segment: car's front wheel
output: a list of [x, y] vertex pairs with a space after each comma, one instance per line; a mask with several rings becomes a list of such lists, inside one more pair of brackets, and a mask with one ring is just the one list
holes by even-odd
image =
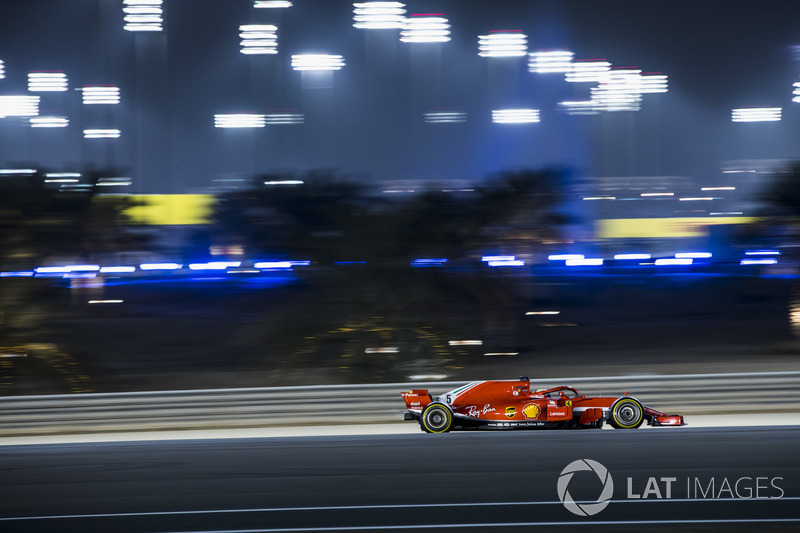
[[644, 419], [644, 409], [641, 403], [634, 398], [624, 397], [619, 399], [613, 404], [609, 424], [616, 429], [634, 429], [640, 427]]
[[442, 403], [434, 402], [426, 406], [421, 415], [420, 421], [423, 431], [430, 433], [443, 433], [449, 431], [452, 425], [453, 419], [452, 413], [448, 407]]

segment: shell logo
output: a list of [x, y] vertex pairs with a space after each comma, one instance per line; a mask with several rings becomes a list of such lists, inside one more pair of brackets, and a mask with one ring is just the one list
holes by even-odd
[[539, 406], [535, 404], [527, 404], [523, 409], [523, 413], [526, 418], [532, 419], [537, 418], [540, 412]]

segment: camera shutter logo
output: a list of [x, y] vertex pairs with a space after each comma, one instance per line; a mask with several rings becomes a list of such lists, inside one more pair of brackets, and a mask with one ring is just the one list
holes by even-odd
[[[592, 516], [602, 511], [609, 503], [613, 495], [613, 490], [614, 486], [612, 477], [606, 468], [598, 462], [590, 459], [579, 459], [571, 463], [564, 468], [561, 473], [557, 485], [557, 490], [559, 498], [567, 510], [579, 516]], [[601, 493], [596, 502], [592, 503], [578, 503], [574, 501], [568, 490], [568, 486], [574, 474], [580, 471], [593, 471], [604, 485]]]

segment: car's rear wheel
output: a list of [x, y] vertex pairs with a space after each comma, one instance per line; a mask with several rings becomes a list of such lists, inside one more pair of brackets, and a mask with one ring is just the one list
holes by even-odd
[[624, 397], [616, 401], [612, 407], [611, 416], [609, 420], [610, 425], [616, 429], [634, 429], [640, 427], [644, 419], [644, 409], [641, 403], [634, 398]]
[[453, 419], [452, 413], [448, 407], [442, 403], [434, 402], [426, 406], [421, 415], [420, 422], [423, 431], [430, 433], [443, 433], [449, 431], [452, 425]]

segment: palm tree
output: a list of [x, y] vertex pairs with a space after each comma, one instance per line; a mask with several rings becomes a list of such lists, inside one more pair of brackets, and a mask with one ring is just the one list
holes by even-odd
[[[244, 246], [250, 256], [261, 254], [313, 261], [314, 267], [303, 271], [304, 278], [314, 286], [315, 307], [302, 318], [308, 329], [286, 324], [304, 338], [295, 346], [286, 362], [295, 366], [336, 365], [350, 377], [385, 378], [412, 358], [434, 361], [438, 367], [454, 365], [454, 350], [446, 341], [464, 334], [464, 315], [482, 315], [487, 334], [506, 333], [506, 345], [515, 343], [516, 315], [513, 279], [488, 269], [474, 268], [483, 250], [500, 247], [510, 253], [525, 255], [542, 242], [554, 238], [567, 218], [558, 212], [562, 202], [562, 173], [554, 171], [518, 171], [498, 175], [466, 192], [450, 193], [439, 190], [394, 199], [371, 193], [366, 184], [319, 173], [292, 180], [302, 185], [261, 185], [286, 181], [286, 177], [263, 176], [257, 179], [253, 188], [220, 197], [215, 215], [214, 238]], [[446, 258], [449, 265], [470, 264], [470, 268], [443, 273], [441, 268], [408, 268], [418, 258]]]

